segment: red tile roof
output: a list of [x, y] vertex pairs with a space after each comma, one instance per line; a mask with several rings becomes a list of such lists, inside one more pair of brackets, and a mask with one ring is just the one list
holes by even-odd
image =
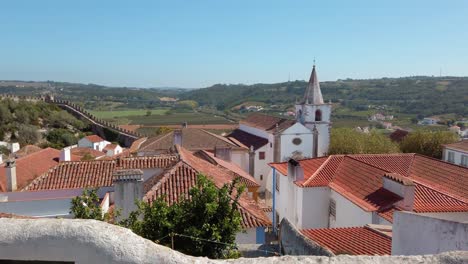
[[468, 152], [468, 140], [464, 140], [454, 143], [450, 144], [446, 144], [442, 146], [445, 148], [447, 148], [454, 149], [466, 152]]
[[[295, 183], [301, 187], [310, 187], [329, 186], [333, 189], [364, 209], [370, 211], [376, 211], [385, 219], [391, 221], [393, 212], [389, 208], [401, 198], [383, 188], [382, 176], [386, 175], [406, 184], [415, 184], [415, 197], [414, 212], [468, 212], [468, 168], [463, 167], [417, 154], [360, 154], [358, 155], [333, 155], [325, 158], [307, 159], [298, 162], [304, 167], [304, 180]], [[287, 175], [287, 162], [269, 164], [283, 174]]]
[[97, 160], [89, 161], [67, 162], [62, 162], [48, 171], [25, 187], [24, 190], [42, 190], [65, 189], [92, 187], [112, 186], [112, 176], [115, 169], [132, 169], [165, 168], [174, 164], [177, 158], [175, 155], [159, 155], [161, 156], [141, 157], [127, 157], [115, 160]]
[[[195, 156], [188, 151], [182, 148], [178, 148], [181, 160], [174, 166], [161, 175], [155, 176], [157, 178], [146, 182], [152, 182], [145, 185], [146, 194], [144, 198], [148, 201], [152, 201], [163, 194], [168, 203], [173, 203], [177, 201], [181, 198], [187, 198], [189, 189], [194, 186], [196, 182], [196, 178], [200, 173], [206, 175], [219, 187], [234, 180], [234, 176], [230, 174], [228, 170], [220, 168], [206, 161]], [[259, 206], [250, 198], [244, 193], [239, 201], [239, 208], [243, 221], [243, 228], [264, 227], [271, 226], [271, 222]]]
[[85, 156], [87, 154], [88, 154], [95, 158], [98, 158], [106, 155], [104, 152], [90, 148], [84, 147], [76, 147], [71, 149], [71, 154], [78, 156], [79, 160]]
[[228, 170], [231, 173], [237, 178], [239, 178], [242, 183], [246, 184], [247, 187], [260, 187], [260, 185], [256, 182], [255, 178], [248, 173], [243, 170], [238, 166], [232, 162], [228, 162], [219, 158], [215, 157], [216, 156], [212, 153], [207, 151], [202, 150], [195, 153], [196, 156], [205, 160], [211, 163], [212, 164], [217, 165]]
[[385, 173], [385, 171], [370, 165], [362, 163], [349, 157], [345, 157], [336, 172], [333, 181], [328, 185], [333, 189], [367, 211], [373, 211], [388, 207], [402, 199], [401, 197], [383, 188], [382, 177]]
[[115, 144], [108, 144], [102, 149], [105, 150], [113, 150], [117, 148], [119, 146]]
[[84, 137], [89, 140], [91, 142], [95, 143], [105, 141], [104, 139], [97, 135], [91, 135]]
[[405, 130], [397, 129], [389, 135], [390, 139], [393, 141], [397, 142], [401, 142], [409, 133], [409, 132]]
[[[182, 147], [191, 151], [202, 150], [212, 150], [216, 147], [229, 147], [233, 149], [246, 149], [245, 146], [240, 146], [226, 138], [207, 131], [202, 129], [192, 128], [184, 128], [180, 130], [182, 141]], [[146, 141], [142, 142], [137, 152], [155, 153], [155, 154], [167, 152], [174, 146], [174, 130], [163, 135], [147, 139]]]
[[296, 122], [293, 120], [291, 120], [272, 116], [259, 113], [255, 113], [250, 115], [246, 118], [240, 121], [240, 124], [243, 124], [261, 129], [262, 130], [268, 131], [272, 131], [276, 130], [276, 126], [278, 123], [278, 129], [281, 131], [291, 126]]
[[[24, 156], [20, 158], [16, 159], [16, 164], [17, 186], [18, 190], [20, 190], [30, 183], [32, 181], [59, 163], [60, 151], [56, 149], [50, 148], [46, 148], [28, 155]], [[6, 170], [5, 166], [0, 166], [0, 192], [6, 192]]]
[[226, 137], [231, 140], [234, 139], [241, 143], [247, 147], [250, 148], [252, 145], [255, 151], [256, 150], [261, 147], [267, 144], [268, 143], [268, 139], [262, 138], [246, 132], [239, 129], [237, 129], [233, 131], [228, 135]]
[[392, 238], [371, 228], [366, 226], [366, 227], [331, 228], [317, 229], [305, 229], [300, 231], [304, 236], [336, 254], [363, 255], [391, 255], [391, 244]]
[[27, 145], [23, 147], [16, 152], [15, 151], [14, 156], [18, 158], [31, 154], [35, 152], [40, 151], [43, 149], [39, 147], [34, 145]]

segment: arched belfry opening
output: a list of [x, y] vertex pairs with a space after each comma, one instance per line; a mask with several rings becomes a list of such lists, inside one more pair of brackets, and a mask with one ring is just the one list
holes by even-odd
[[315, 121], [322, 121], [322, 111], [318, 109], [315, 111]]

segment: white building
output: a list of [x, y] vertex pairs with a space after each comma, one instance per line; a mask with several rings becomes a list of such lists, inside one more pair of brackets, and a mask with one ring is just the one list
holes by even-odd
[[106, 145], [110, 144], [111, 143], [107, 141], [96, 135], [90, 135], [83, 138], [78, 141], [78, 147], [82, 147], [91, 148], [100, 151], [102, 151]]
[[330, 140], [330, 132], [331, 124], [330, 120], [331, 112], [331, 104], [324, 103], [317, 76], [316, 70], [314, 65], [304, 96], [300, 101], [296, 102], [295, 108], [296, 114], [296, 120], [292, 120], [261, 114], [252, 114], [245, 119], [240, 121], [239, 128], [226, 137], [231, 140], [240, 143], [250, 148], [249, 161], [249, 172], [261, 185], [261, 191], [266, 190], [267, 180], [267, 176], [270, 170], [269, 163], [285, 161], [292, 157], [297, 158], [305, 158], [325, 156], [328, 152]]
[[299, 229], [363, 226], [367, 224], [380, 224], [391, 225], [394, 211], [408, 211], [420, 213], [429, 212], [440, 215], [448, 215], [460, 212], [468, 212], [468, 169], [416, 154], [371, 154], [367, 155], [335, 155], [326, 157], [270, 164], [273, 169], [271, 175], [272, 180], [270, 188], [276, 192], [271, 202], [275, 213], [274, 224], [285, 218]]
[[456, 164], [461, 166], [468, 167], [468, 140], [462, 140], [462, 141], [450, 144], [447, 144], [443, 145], [443, 160], [452, 163]]

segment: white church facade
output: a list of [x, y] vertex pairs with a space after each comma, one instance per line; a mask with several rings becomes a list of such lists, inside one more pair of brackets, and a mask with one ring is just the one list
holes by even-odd
[[226, 137], [232, 141], [242, 145], [250, 149], [249, 154], [249, 172], [257, 181], [261, 186], [260, 191], [265, 191], [271, 194], [271, 185], [270, 168], [269, 163], [286, 161], [293, 157], [297, 159], [326, 156], [329, 150], [331, 122], [330, 123], [331, 109], [331, 103], [324, 103], [317, 76], [316, 70], [314, 65], [304, 96], [295, 106], [296, 112], [296, 120], [287, 119], [256, 113], [239, 122], [239, 127]]

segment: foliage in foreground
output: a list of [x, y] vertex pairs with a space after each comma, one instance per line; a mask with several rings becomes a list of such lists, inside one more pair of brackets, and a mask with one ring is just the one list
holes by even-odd
[[72, 199], [70, 213], [72, 213], [75, 218], [84, 219], [92, 219], [104, 221], [104, 216], [102, 210], [99, 204], [99, 198], [97, 194], [97, 188], [95, 189], [84, 189], [82, 195], [76, 197]]
[[[129, 218], [122, 220], [119, 224], [130, 229], [137, 234], [154, 242], [171, 247], [174, 241], [174, 249], [193, 256], [206, 256], [210, 258], [230, 258], [239, 257], [239, 253], [235, 248], [235, 242], [236, 234], [242, 230], [242, 218], [238, 210], [238, 201], [245, 187], [236, 180], [219, 188], [204, 175], [198, 175], [196, 185], [189, 190], [190, 199], [182, 199], [176, 203], [170, 205], [165, 201], [165, 197], [159, 197], [150, 204], [142, 201], [136, 201], [138, 209], [130, 214]], [[85, 189], [82, 195], [72, 199], [71, 213], [77, 218], [110, 221], [109, 216], [102, 214], [96, 189]]]
[[235, 250], [235, 236], [241, 229], [241, 216], [238, 210], [238, 201], [244, 190], [244, 186], [239, 184], [237, 180], [220, 188], [216, 187], [216, 185], [204, 175], [198, 175], [196, 184], [189, 192], [191, 199], [183, 199], [169, 206], [163, 197], [160, 197], [150, 204], [143, 202], [138, 203], [139, 210], [131, 213], [130, 217], [120, 224], [131, 229], [137, 234], [163, 245], [172, 246], [172, 237], [174, 244], [174, 249], [193, 256], [206, 256], [210, 258], [223, 258], [232, 257]]

